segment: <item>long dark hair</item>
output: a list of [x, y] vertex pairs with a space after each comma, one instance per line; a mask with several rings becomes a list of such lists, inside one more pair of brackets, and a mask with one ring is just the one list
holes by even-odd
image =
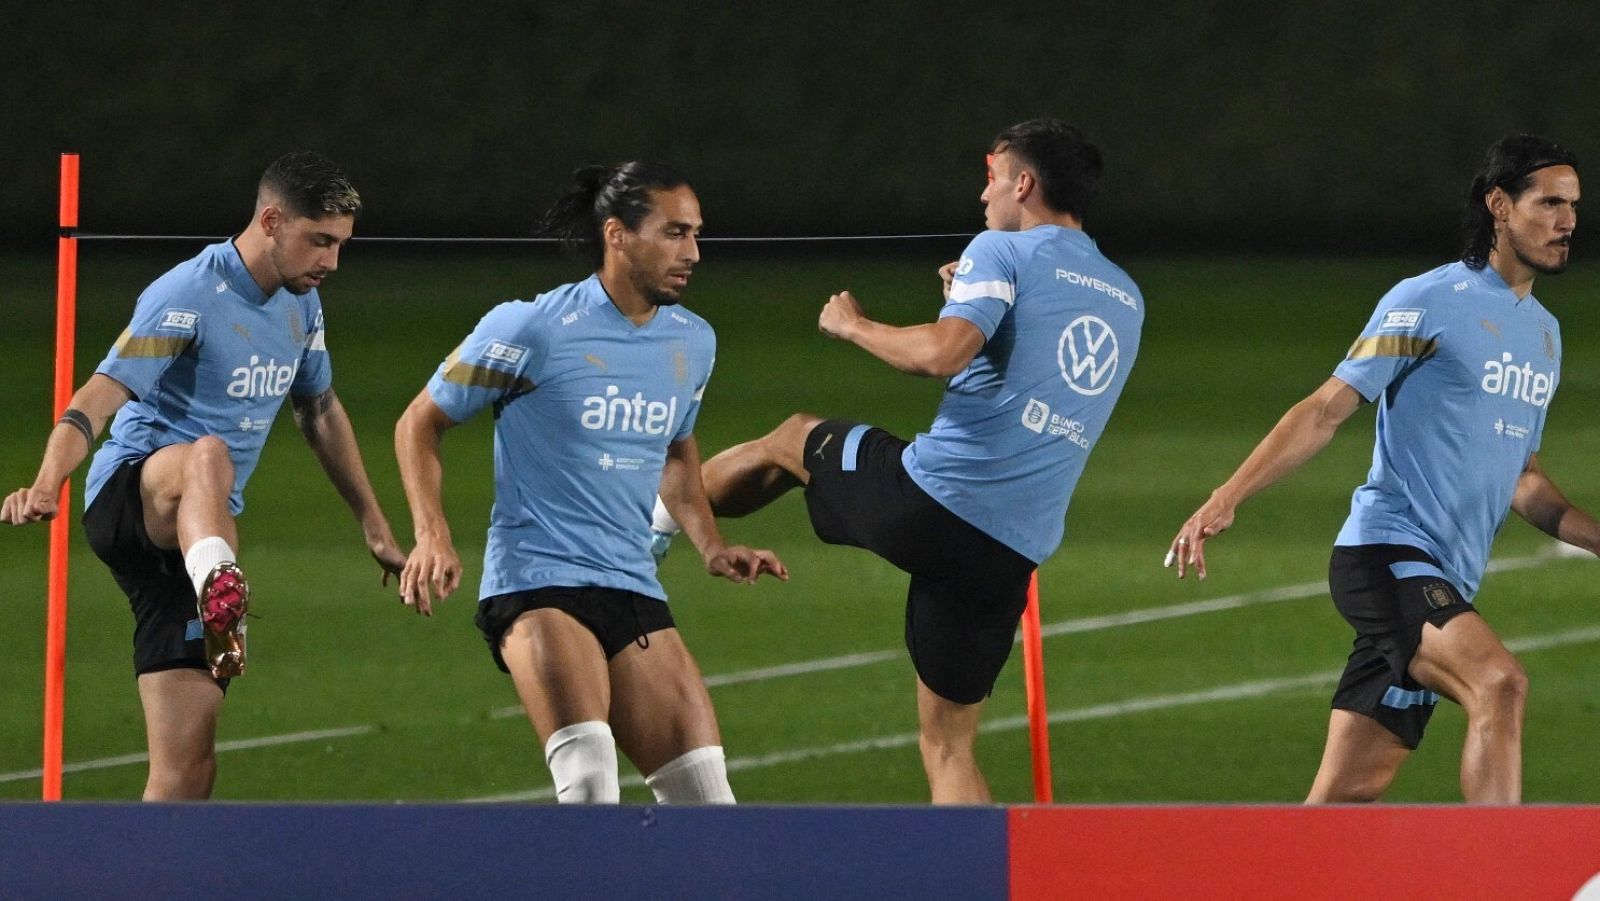
[[688, 184], [686, 178], [670, 165], [654, 162], [630, 161], [613, 166], [591, 165], [574, 170], [571, 187], [544, 214], [538, 226], [540, 235], [558, 238], [568, 252], [585, 260], [598, 270], [604, 263], [603, 223], [614, 215], [627, 229], [635, 231], [653, 208], [651, 192], [671, 189]]
[[1535, 135], [1519, 134], [1503, 138], [1490, 147], [1469, 188], [1462, 224], [1462, 261], [1475, 270], [1483, 270], [1496, 239], [1494, 218], [1484, 200], [1496, 186], [1505, 191], [1514, 201], [1532, 185], [1534, 172], [1551, 166], [1566, 165], [1576, 169], [1577, 161], [1573, 154], [1551, 141]]

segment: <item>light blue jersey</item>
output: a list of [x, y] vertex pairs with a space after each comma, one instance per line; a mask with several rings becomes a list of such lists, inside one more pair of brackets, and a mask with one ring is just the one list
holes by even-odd
[[708, 322], [678, 306], [661, 307], [645, 325], [635, 326], [612, 302], [596, 276], [537, 296], [532, 302], [512, 301], [493, 308], [427, 383], [430, 396], [451, 419], [460, 423], [492, 403], [496, 416], [494, 450], [495, 493], [479, 599], [516, 591], [556, 586], [593, 586], [629, 590], [665, 601], [649, 548], [650, 519], [669, 444], [690, 437], [713, 362], [716, 338]]
[[1128, 275], [1101, 255], [1092, 239], [1080, 230], [1045, 224], [1022, 232], [987, 231], [977, 236], [964, 252], [940, 317], [961, 316], [982, 330], [987, 342], [967, 368], [950, 380], [930, 432], [918, 435], [902, 456], [906, 471], [923, 490], [964, 520], [1037, 563], [1044, 561], [1061, 543], [1069, 500], [1090, 452], [1103, 431], [1133, 365], [1138, 348], [1144, 311], [1142, 296]]
[[1355, 491], [1350, 514], [1336, 540], [1337, 545], [1392, 543], [1419, 548], [1442, 563], [1443, 574], [1470, 600], [1480, 585], [1494, 536], [1506, 518], [1518, 479], [1539, 445], [1549, 405], [1559, 381], [1561, 346], [1558, 322], [1531, 294], [1520, 301], [1490, 266], [1476, 272], [1458, 261], [1398, 283], [1379, 303], [1365, 330], [1333, 374], [1370, 401], [1379, 402], [1373, 464], [1366, 483]]
[[316, 289], [299, 296], [282, 289], [267, 297], [246, 268], [232, 240], [210, 246], [157, 279], [138, 297], [132, 321], [96, 370], [125, 386], [135, 396], [114, 418], [107, 441], [96, 451], [86, 480], [85, 505], [91, 504], [106, 480], [124, 462], [146, 456], [163, 447], [214, 435], [225, 441], [236, 473], [229, 508], [236, 515], [244, 510], [243, 490], [256, 465], [270, 428], [287, 394], [317, 395], [331, 387], [331, 369], [325, 344], [322, 310]]

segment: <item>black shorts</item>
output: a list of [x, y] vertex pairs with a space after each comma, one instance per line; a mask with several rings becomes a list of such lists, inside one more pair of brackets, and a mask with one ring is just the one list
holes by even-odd
[[1011, 651], [1035, 563], [952, 513], [920, 488], [905, 471], [901, 456], [908, 443], [883, 430], [838, 419], [819, 423], [807, 437], [803, 458], [810, 476], [805, 495], [813, 528], [822, 541], [865, 548], [911, 575], [906, 608], [905, 640], [919, 678], [937, 695], [960, 704], [976, 704], [988, 696]]
[[1413, 749], [1417, 748], [1439, 696], [1410, 677], [1409, 666], [1419, 647], [1424, 623], [1440, 627], [1458, 615], [1477, 612], [1443, 573], [1435, 559], [1417, 548], [1401, 545], [1335, 546], [1330, 562], [1329, 583], [1335, 607], [1358, 633], [1331, 706], [1372, 717]]
[[508, 673], [500, 648], [503, 636], [522, 615], [532, 610], [550, 608], [559, 610], [574, 618], [595, 636], [609, 661], [633, 642], [648, 648], [650, 633], [676, 627], [666, 602], [627, 590], [591, 586], [573, 587], [560, 586], [535, 589], [493, 596], [480, 601], [475, 621], [487, 642], [496, 667]]
[[[171, 669], [186, 668], [208, 669], [195, 592], [180, 551], [154, 546], [145, 529], [140, 488], [141, 472], [148, 456], [121, 464], [109, 477], [81, 519], [90, 548], [105, 563], [129, 600], [135, 618], [134, 645], [134, 668], [137, 675]], [[217, 681], [226, 689], [227, 679]]]

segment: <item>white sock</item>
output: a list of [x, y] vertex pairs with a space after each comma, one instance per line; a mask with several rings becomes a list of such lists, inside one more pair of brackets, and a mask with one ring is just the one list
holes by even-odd
[[613, 735], [608, 724], [601, 721], [585, 721], [562, 728], [551, 735], [545, 746], [545, 757], [553, 778], [559, 803], [620, 803], [620, 793], [617, 754]]
[[236, 561], [235, 552], [222, 537], [213, 536], [200, 539], [193, 544], [184, 555], [184, 562], [198, 598], [204, 586], [205, 581], [218, 564]]
[[658, 802], [665, 804], [734, 804], [735, 800], [727, 776], [724, 751], [721, 746], [705, 746], [692, 750], [665, 764], [646, 778], [646, 784], [652, 789]]
[[655, 500], [651, 527], [655, 531], [670, 535], [675, 535], [680, 531], [680, 527], [668, 511], [662, 500], [657, 496]]

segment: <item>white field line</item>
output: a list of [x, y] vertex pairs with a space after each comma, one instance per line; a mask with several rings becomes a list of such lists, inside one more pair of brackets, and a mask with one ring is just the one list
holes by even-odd
[[[1130, 610], [1113, 614], [1061, 621], [1043, 625], [1039, 633], [1045, 638], [1096, 631], [1319, 596], [1327, 592], [1327, 582], [1323, 580], [1161, 607]], [[891, 650], [865, 652], [706, 676], [703, 682], [711, 688], [874, 665], [904, 659], [905, 651]], [[1557, 551], [1549, 550], [1535, 555], [1491, 561], [1489, 571], [1505, 571], [1537, 567], [1558, 558]], [[511, 705], [492, 709], [489, 716], [494, 719], [521, 717], [525, 714], [519, 705]]]
[[[376, 727], [371, 725], [361, 725], [218, 742], [215, 749], [218, 753], [350, 737], [376, 732]], [[147, 763], [149, 754], [142, 752], [67, 764], [62, 766], [63, 773], [73, 773]], [[0, 783], [42, 778], [41, 768], [0, 774]]]
[[[1041, 627], [1042, 637], [1087, 632], [1315, 596], [1326, 590], [1323, 582], [1307, 583], [1169, 606], [1058, 622]], [[901, 650], [858, 653], [709, 676], [704, 679], [709, 688], [878, 664], [901, 658]], [[361, 725], [221, 742], [216, 746], [219, 753], [288, 744], [357, 736], [376, 731], [374, 725]], [[1556, 559], [1589, 555], [1558, 542], [1538, 554], [1489, 562], [1489, 572], [1537, 567]], [[148, 755], [142, 752], [64, 764], [63, 774], [147, 763]], [[0, 773], [0, 783], [41, 778], [41, 769]], [[491, 718], [505, 718], [523, 715], [519, 706], [507, 706], [490, 711]]]
[[[1337, 684], [1342, 669], [1332, 669], [1304, 675], [1235, 683], [1194, 692], [1145, 696], [1118, 702], [1053, 711], [1047, 717], [1048, 724], [1055, 725], [1105, 719], [1195, 705], [1258, 698], [1283, 692]], [[765, 768], [845, 754], [905, 748], [919, 743], [916, 731], [828, 745], [794, 749], [758, 756], [730, 758], [726, 763], [729, 773]], [[1506, 646], [1514, 652], [1525, 653], [1574, 644], [1600, 642], [1600, 625], [1507, 641]], [[474, 802], [508, 802], [549, 800], [555, 796], [553, 787], [470, 799]], [[984, 733], [1015, 731], [1028, 728], [1027, 716], [1013, 716], [986, 721], [978, 728]], [[644, 786], [643, 777], [632, 775], [620, 779], [623, 787]]]

